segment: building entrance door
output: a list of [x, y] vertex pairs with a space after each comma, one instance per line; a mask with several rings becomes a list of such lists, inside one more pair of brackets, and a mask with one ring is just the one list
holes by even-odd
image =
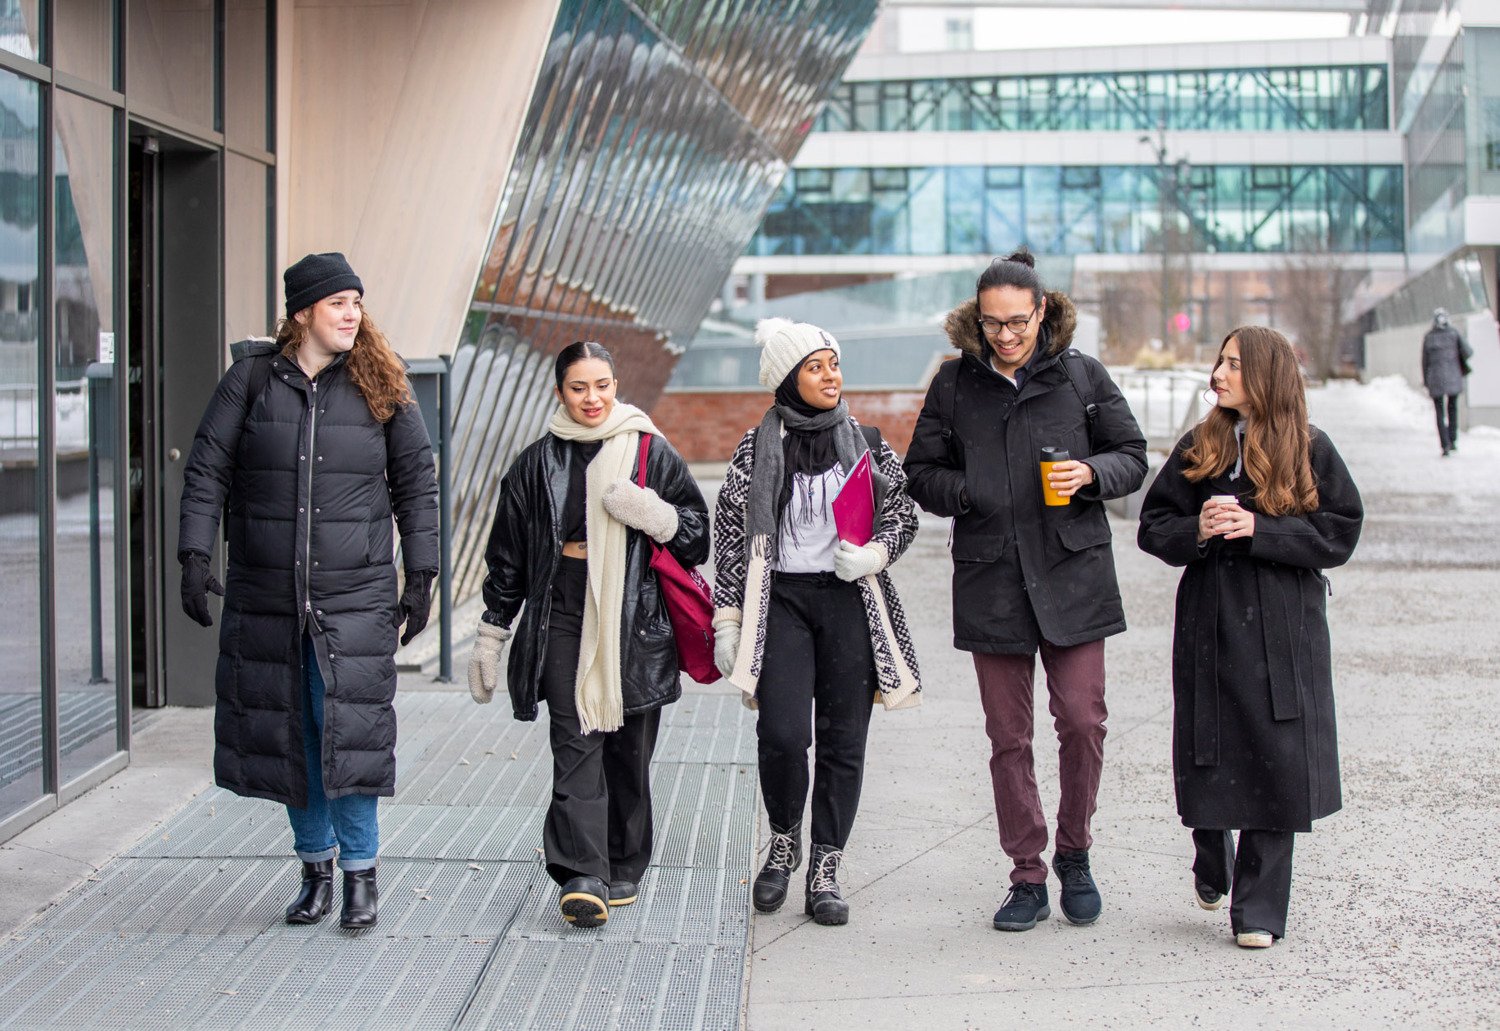
[[[176, 545], [184, 467], [199, 420], [224, 368], [222, 297], [219, 154], [142, 126], [132, 125], [129, 142], [127, 236], [128, 299], [129, 487], [131, 570], [132, 695], [135, 706], [212, 705], [218, 631], [201, 628], [182, 612]], [[222, 578], [222, 547], [212, 560]]]

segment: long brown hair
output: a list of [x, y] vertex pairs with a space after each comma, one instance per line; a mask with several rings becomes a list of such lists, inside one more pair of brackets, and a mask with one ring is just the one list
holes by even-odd
[[[1255, 488], [1251, 495], [1259, 511], [1269, 515], [1304, 514], [1318, 509], [1318, 493], [1309, 458], [1310, 434], [1302, 375], [1291, 344], [1282, 334], [1264, 326], [1243, 326], [1225, 336], [1215, 368], [1224, 361], [1223, 348], [1232, 339], [1239, 343], [1242, 383], [1247, 399], [1242, 468]], [[1235, 437], [1236, 412], [1216, 407], [1200, 422], [1182, 456], [1185, 478], [1195, 483], [1224, 473], [1233, 466], [1239, 449]]]
[[[414, 402], [407, 378], [404, 364], [394, 351], [367, 311], [363, 311], [360, 325], [347, 358], [348, 371], [352, 381], [365, 399], [373, 417], [382, 424], [394, 415], [397, 406]], [[282, 354], [295, 362], [297, 350], [307, 338], [307, 328], [292, 316], [281, 320], [277, 327], [276, 342]]]

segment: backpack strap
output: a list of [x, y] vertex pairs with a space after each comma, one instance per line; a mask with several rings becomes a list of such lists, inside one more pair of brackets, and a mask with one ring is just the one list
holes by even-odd
[[247, 419], [256, 401], [264, 391], [270, 377], [270, 355], [255, 355], [248, 359], [251, 364], [246, 389], [243, 417]]
[[882, 436], [878, 427], [861, 424], [859, 428], [866, 441], [869, 451], [875, 456], [879, 456], [882, 443]]
[[[950, 381], [943, 383], [939, 395], [938, 413], [940, 425], [940, 436], [951, 455], [952, 451], [953, 426], [956, 409], [957, 386], [963, 359], [960, 357], [944, 363], [953, 365], [954, 371]], [[938, 377], [942, 376], [945, 367], [939, 366]]]
[[1099, 408], [1093, 399], [1091, 382], [1086, 374], [1082, 377], [1091, 389], [1087, 394], [1080, 390], [1077, 377], [1070, 365], [1081, 364], [1082, 354], [1076, 348], [1068, 348], [1062, 355], [1059, 363], [1073, 390], [1083, 405], [1086, 422], [1086, 428], [1091, 450], [1093, 450], [1094, 428]]

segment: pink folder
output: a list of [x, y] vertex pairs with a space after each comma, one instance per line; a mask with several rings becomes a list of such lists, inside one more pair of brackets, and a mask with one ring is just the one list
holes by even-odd
[[874, 519], [873, 481], [871, 471], [870, 454], [867, 450], [856, 463], [831, 505], [838, 537], [855, 545], [866, 545], [873, 535]]

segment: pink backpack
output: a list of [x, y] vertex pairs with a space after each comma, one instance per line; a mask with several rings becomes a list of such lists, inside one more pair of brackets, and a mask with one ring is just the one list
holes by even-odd
[[[652, 551], [650, 566], [657, 576], [658, 587], [671, 623], [679, 661], [679, 668], [699, 684], [711, 684], [722, 677], [714, 662], [713, 605], [709, 586], [696, 569], [685, 569], [665, 547], [648, 538]], [[641, 433], [637, 480], [638, 486], [647, 487], [647, 459], [652, 435]]]

